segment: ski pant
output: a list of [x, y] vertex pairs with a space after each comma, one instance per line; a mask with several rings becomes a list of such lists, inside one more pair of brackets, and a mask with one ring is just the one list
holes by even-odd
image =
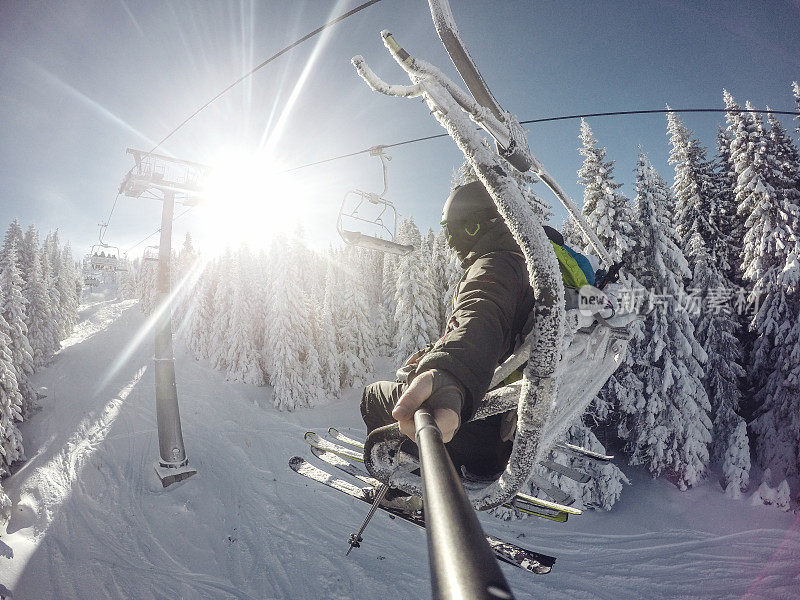
[[[451, 441], [445, 446], [458, 472], [464, 467], [469, 473], [482, 477], [494, 477], [505, 469], [511, 452], [512, 442], [503, 442], [500, 434], [501, 416], [497, 415], [483, 420], [471, 421], [461, 425]], [[397, 422], [391, 413], [404, 389], [404, 384], [386, 381], [380, 381], [367, 386], [364, 390], [361, 403], [361, 413], [368, 433], [379, 427]]]

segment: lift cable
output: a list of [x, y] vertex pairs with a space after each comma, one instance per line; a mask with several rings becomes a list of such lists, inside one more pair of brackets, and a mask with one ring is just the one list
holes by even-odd
[[[128, 248], [123, 252], [126, 254], [135, 248], [139, 246], [152, 237], [157, 234], [161, 232], [162, 228], [159, 228], [149, 234], [138, 242]], [[177, 220], [182, 217], [194, 208], [194, 206], [189, 206], [184, 211], [177, 215], [172, 218], [171, 223], [173, 223]]]
[[300, 44], [330, 27], [366, 8], [380, 1], [381, 0], [370, 0], [332, 20], [285, 47], [269, 58], [264, 61], [229, 85], [199, 108], [176, 127], [150, 150], [148, 154], [152, 153], [191, 120], [210, 105], [237, 85], [254, 74], [254, 73], [282, 55]]
[[[528, 120], [519, 122], [522, 124], [530, 124], [591, 117], [629, 115], [704, 112], [718, 113], [722, 112], [735, 114], [749, 112], [756, 112], [769, 114], [788, 115], [800, 116], [800, 111], [751, 110], [741, 109], [736, 110], [720, 109], [657, 109], [651, 110], [618, 111], [597, 113], [590, 113]], [[354, 156], [372, 151], [375, 147], [369, 148], [305, 164], [287, 169], [282, 172], [286, 173]], [[378, 146], [385, 149], [448, 136], [448, 134], [436, 134], [414, 139]], [[140, 245], [162, 230], [159, 228], [140, 241], [129, 248], [127, 252]], [[173, 222], [187, 213], [194, 207], [192, 206], [173, 218]]]
[[[520, 124], [533, 124], [582, 118], [627, 115], [682, 113], [729, 113], [734, 114], [752, 112], [781, 115], [789, 115], [800, 116], [800, 111], [753, 110], [741, 109], [715, 109], [691, 108], [689, 109], [664, 109], [620, 111], [580, 114], [536, 119], [521, 121]], [[289, 168], [282, 172], [286, 173], [370, 152], [374, 147], [365, 149]], [[447, 133], [437, 134], [379, 146], [385, 149], [438, 138], [447, 137]]]
[[[185, 119], [154, 146], [143, 158], [150, 155], [195, 117], [230, 90], [262, 68], [297, 46], [343, 20], [380, 1], [381, 0], [370, 0], [335, 18], [288, 45], [237, 79], [204, 104]], [[121, 193], [118, 193], [113, 203], [110, 213], [106, 220], [101, 226], [100, 238], [102, 243], [102, 237], [108, 227]], [[133, 167], [127, 173], [132, 173]]]

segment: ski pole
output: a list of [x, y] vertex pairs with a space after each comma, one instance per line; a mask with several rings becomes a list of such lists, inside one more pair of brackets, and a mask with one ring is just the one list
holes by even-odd
[[467, 497], [460, 479], [444, 445], [441, 432], [428, 409], [422, 408], [415, 413], [414, 418], [423, 483], [423, 500], [432, 584], [433, 598], [437, 600], [513, 600], [513, 594], [488, 543], [474, 510]]
[[350, 546], [346, 554], [347, 557], [352, 550], [352, 549], [360, 547], [360, 542], [364, 540], [361, 535], [363, 533], [387, 492], [389, 488], [389, 484], [382, 484], [376, 494], [375, 499], [369, 511], [358, 532], [350, 535], [349, 542]]

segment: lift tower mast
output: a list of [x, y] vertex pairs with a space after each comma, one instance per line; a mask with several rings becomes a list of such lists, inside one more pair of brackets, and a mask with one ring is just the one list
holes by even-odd
[[197, 471], [188, 465], [182, 435], [175, 376], [171, 316], [170, 263], [173, 214], [175, 201], [187, 205], [196, 205], [200, 199], [203, 182], [211, 168], [201, 164], [128, 148], [126, 152], [134, 156], [135, 164], [125, 177], [120, 187], [120, 193], [128, 197], [139, 198], [146, 192], [160, 192], [163, 203], [158, 260], [157, 297], [154, 352], [155, 372], [155, 388], [160, 459], [155, 463], [155, 469], [164, 487], [193, 475]]

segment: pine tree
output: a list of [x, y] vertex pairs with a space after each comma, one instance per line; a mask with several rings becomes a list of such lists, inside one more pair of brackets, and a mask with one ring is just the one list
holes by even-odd
[[248, 276], [248, 251], [240, 251], [238, 258], [232, 265], [233, 269], [231, 273], [232, 291], [231, 311], [229, 323], [229, 330], [225, 334], [227, 350], [224, 362], [226, 369], [226, 379], [256, 385], [263, 385], [266, 381], [261, 367], [259, 351], [260, 347], [252, 321], [254, 313], [250, 288], [253, 282]]
[[[395, 301], [396, 306], [395, 317], [397, 324], [394, 353], [395, 357], [398, 361], [404, 361], [412, 354], [440, 335], [436, 330], [436, 304], [433, 291], [426, 280], [417, 252], [413, 252], [400, 258], [398, 266]], [[405, 228], [404, 243], [411, 243], [418, 248], [420, 244], [420, 234], [412, 219], [402, 222]]]
[[319, 388], [311, 390], [306, 381], [308, 370], [306, 363], [313, 338], [307, 315], [309, 308], [306, 296], [299, 284], [299, 271], [296, 263], [288, 250], [273, 251], [272, 256], [281, 278], [274, 287], [271, 315], [272, 323], [269, 340], [264, 342], [272, 347], [272, 365], [270, 381], [273, 387], [273, 404], [281, 410], [293, 410], [298, 407], [312, 405], [318, 400]]
[[22, 269], [21, 263], [22, 259], [20, 256], [24, 243], [24, 236], [22, 228], [17, 219], [14, 219], [6, 231], [3, 244], [2, 250], [0, 250], [0, 256], [5, 257], [9, 252], [11, 246], [14, 246], [17, 257], [23, 278], [23, 285], [26, 281]]
[[325, 289], [323, 305], [318, 312], [316, 321], [317, 327], [315, 334], [316, 346], [318, 350], [322, 379], [322, 388], [329, 397], [338, 397], [341, 389], [341, 375], [342, 365], [336, 343], [338, 324], [334, 316], [337, 303], [336, 272], [337, 268], [332, 260], [328, 260], [327, 270], [325, 280]]
[[211, 329], [214, 321], [215, 311], [214, 299], [216, 295], [217, 281], [217, 269], [212, 265], [208, 265], [201, 274], [197, 284], [194, 300], [187, 315], [188, 326], [186, 332], [186, 340], [187, 346], [194, 357], [199, 360], [209, 358], [211, 350]]
[[707, 252], [706, 245], [708, 241], [718, 236], [718, 232], [713, 229], [710, 220], [715, 199], [714, 179], [712, 166], [706, 159], [706, 151], [695, 136], [682, 122], [676, 113], [668, 113], [668, 132], [672, 146], [669, 159], [670, 164], [675, 165], [675, 178], [672, 189], [676, 204], [676, 231], [679, 237], [680, 247], [688, 261], [690, 269], [694, 270], [698, 252]]
[[638, 375], [644, 386], [642, 395], [634, 406], [626, 405], [620, 406], [625, 426], [630, 433], [628, 445], [632, 451], [631, 464], [645, 464], [654, 475], [667, 471], [682, 490], [702, 480], [708, 463], [708, 445], [711, 440], [710, 404], [702, 385], [702, 363], [708, 358], [695, 339], [693, 326], [687, 313], [678, 303], [684, 294], [682, 278], [689, 276], [688, 263], [677, 245], [678, 237], [673, 227], [672, 204], [667, 185], [642, 154], [637, 165], [636, 185], [639, 220], [642, 225], [636, 266], [639, 279], [647, 288], [659, 292], [658, 300], [647, 315]]
[[[756, 450], [760, 464], [786, 477], [800, 474], [800, 193], [797, 186], [800, 179], [800, 167], [797, 150], [778, 121], [772, 117], [765, 159], [767, 166], [764, 176], [775, 195], [762, 194], [761, 201], [750, 214], [748, 236], [759, 245], [744, 256], [754, 258], [745, 272], [746, 276], [761, 276], [753, 283], [763, 294], [763, 301], [751, 324], [751, 330], [757, 334], [751, 359], [751, 377], [760, 384], [755, 395], [758, 415], [751, 425], [756, 437]], [[759, 116], [755, 115], [754, 120], [759, 123]]]
[[395, 320], [396, 304], [395, 300], [397, 277], [396, 273], [399, 260], [396, 255], [385, 254], [383, 268], [381, 286], [381, 295], [380, 314], [384, 325], [381, 327], [382, 337], [378, 338], [379, 342], [379, 348], [382, 354], [388, 354], [392, 352], [397, 329], [397, 325]]
[[742, 358], [737, 338], [738, 322], [725, 301], [732, 294], [733, 286], [724, 273], [730, 272], [728, 239], [724, 231], [729, 229], [730, 202], [722, 195], [719, 176], [705, 157], [705, 149], [674, 113], [669, 113], [668, 118], [672, 147], [670, 163], [675, 165], [675, 181], [672, 187], [676, 202], [676, 232], [692, 273], [692, 298], [697, 304], [689, 304], [697, 340], [708, 356], [704, 379], [704, 386], [712, 408], [714, 436], [711, 451], [712, 459], [723, 463], [723, 482], [741, 491], [747, 486], [750, 463], [749, 452], [734, 452], [740, 447], [748, 448], [748, 439], [739, 437], [742, 419], [737, 413], [741, 397], [738, 380], [746, 374], [741, 366]]
[[[743, 279], [750, 285], [749, 300], [755, 309], [748, 326], [752, 343], [748, 366], [748, 379], [753, 395], [751, 409], [756, 417], [751, 426], [756, 436], [756, 455], [762, 466], [768, 466], [788, 475], [798, 473], [798, 420], [796, 414], [800, 409], [800, 395], [795, 381], [798, 355], [797, 342], [800, 337], [796, 324], [800, 319], [797, 256], [798, 206], [786, 178], [791, 169], [785, 159], [793, 151], [781, 141], [785, 136], [780, 128], [768, 135], [764, 128], [761, 116], [750, 109], [748, 104], [748, 113], [728, 114], [729, 126], [734, 137], [731, 146], [732, 159], [737, 175], [735, 192], [739, 215], [746, 220], [742, 259]], [[731, 109], [737, 106], [726, 92], [726, 106]]]
[[14, 366], [9, 348], [11, 341], [9, 335], [9, 326], [2, 315], [0, 315], [0, 478], [8, 476], [12, 462], [25, 459], [21, 433], [15, 423], [23, 421], [22, 397], [19, 392]]
[[71, 335], [77, 322], [80, 299], [79, 291], [80, 287], [80, 276], [76, 268], [72, 253], [71, 245], [68, 241], [60, 252], [60, 256], [53, 258], [60, 261], [57, 284], [61, 301], [60, 311], [64, 319], [63, 324], [62, 339]]
[[34, 368], [38, 368], [48, 363], [55, 352], [56, 344], [53, 328], [52, 310], [46, 282], [42, 267], [42, 257], [39, 247], [39, 240], [38, 233], [34, 226], [30, 226], [27, 231], [20, 252], [22, 275], [25, 282], [23, 289], [23, 295], [27, 301], [26, 320], [26, 325], [28, 329], [28, 337], [33, 353]]
[[717, 148], [718, 152], [714, 165], [714, 178], [715, 198], [711, 217], [715, 224], [718, 236], [709, 240], [711, 253], [716, 260], [723, 276], [735, 286], [741, 285], [741, 265], [739, 241], [744, 237], [744, 220], [738, 216], [734, 193], [737, 177], [731, 154], [732, 137], [726, 129], [719, 127], [717, 137]]
[[360, 385], [372, 370], [377, 349], [377, 341], [372, 331], [370, 310], [366, 297], [365, 279], [357, 269], [356, 253], [350, 247], [347, 252], [348, 266], [344, 271], [343, 304], [343, 318], [339, 341], [343, 359], [342, 366], [342, 387]]
[[0, 316], [4, 318], [9, 328], [9, 342], [8, 349], [15, 372], [15, 376], [19, 392], [22, 398], [22, 417], [27, 417], [35, 407], [36, 394], [30, 380], [34, 370], [33, 352], [28, 339], [28, 331], [25, 323], [26, 307], [26, 301], [22, 293], [22, 287], [24, 283], [17, 265], [16, 254], [16, 244], [12, 242], [7, 251], [0, 258], [0, 289], [3, 293], [0, 297]]
[[[622, 260], [634, 247], [637, 234], [633, 225], [633, 211], [627, 198], [617, 191], [622, 185], [615, 182], [613, 177], [614, 161], [606, 161], [606, 148], [598, 148], [598, 143], [588, 123], [582, 119], [580, 138], [583, 146], [578, 150], [585, 158], [579, 173], [579, 181], [584, 187], [584, 202], [582, 212], [587, 222], [611, 255], [615, 262]], [[594, 249], [588, 243], [582, 250], [588, 253], [594, 253]]]
[[[57, 234], [49, 233], [46, 237], [41, 249], [41, 258], [43, 278], [49, 295], [50, 305], [48, 328], [51, 341], [53, 355], [60, 347], [60, 341], [66, 335], [62, 335], [66, 328], [66, 317], [61, 308], [62, 300], [59, 288], [57, 284], [60, 267], [60, 252], [57, 248]], [[57, 261], [53, 263], [53, 257], [57, 257]]]
[[214, 300], [214, 319], [211, 325], [209, 339], [209, 359], [215, 369], [226, 370], [228, 366], [227, 360], [231, 341], [229, 335], [231, 327], [231, 320], [233, 308], [233, 301], [236, 289], [235, 273], [238, 269], [238, 262], [229, 249], [219, 261], [217, 285]]

